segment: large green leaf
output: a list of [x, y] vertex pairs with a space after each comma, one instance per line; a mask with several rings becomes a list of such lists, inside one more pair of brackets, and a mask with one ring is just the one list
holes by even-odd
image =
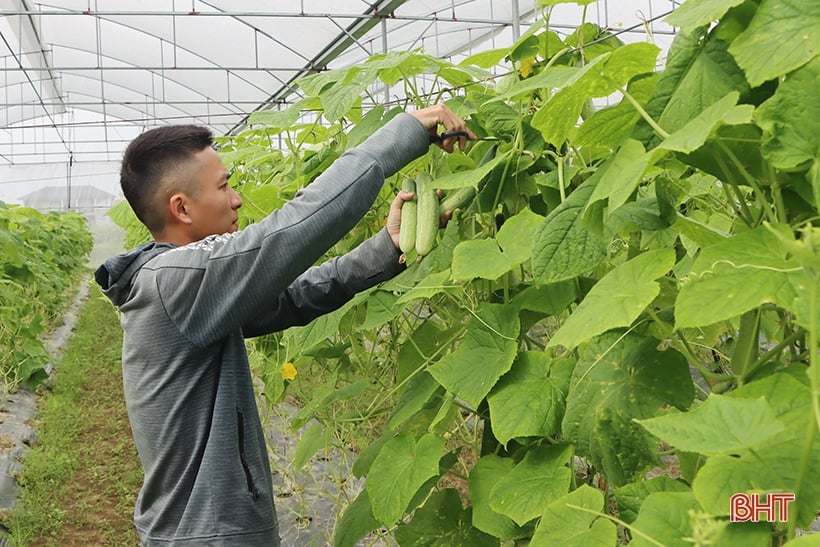
[[418, 412], [424, 408], [437, 390], [441, 389], [440, 384], [425, 371], [421, 371], [409, 380], [393, 410], [387, 424], [388, 430], [395, 430]]
[[559, 206], [552, 211], [534, 234], [532, 259], [533, 273], [537, 283], [542, 284], [569, 279], [587, 273], [600, 263], [605, 255], [605, 247], [602, 239], [583, 225], [583, 212], [595, 186], [594, 182], [591, 178], [579, 187]]
[[567, 465], [572, 454], [572, 447], [568, 445], [549, 445], [545, 444], [528, 451], [523, 460], [519, 463], [506, 475], [500, 479], [492, 489], [490, 495], [490, 506], [495, 512], [508, 516], [520, 526], [543, 514], [549, 504], [566, 493], [571, 481], [571, 472]]
[[[757, 123], [768, 133], [762, 148], [763, 153], [776, 168], [790, 169], [806, 164], [813, 164], [815, 170], [820, 169], [820, 103], [817, 99], [817, 83], [820, 79], [820, 57], [790, 74], [778, 87], [776, 93], [759, 107], [755, 116]], [[820, 207], [820, 184], [816, 184], [813, 189], [815, 205]]]
[[415, 512], [411, 521], [398, 527], [395, 533], [396, 539], [401, 546], [428, 547], [446, 547], [459, 546], [482, 547], [494, 547], [498, 545], [498, 540], [471, 525], [471, 509], [464, 509], [457, 491], [453, 489], [447, 489], [433, 493], [423, 506]]
[[679, 450], [710, 455], [723, 453], [734, 454], [753, 448], [783, 430], [783, 424], [775, 418], [773, 411], [764, 399], [743, 399], [711, 394], [705, 403], [688, 412], [676, 414], [670, 414], [637, 421], [651, 433]]
[[692, 266], [689, 278], [685, 279], [676, 302], [675, 315], [677, 328], [683, 328], [708, 325], [737, 316], [767, 302], [774, 303], [796, 314], [797, 322], [810, 328], [812, 320], [810, 303], [802, 296], [817, 282], [785, 248], [772, 230], [776, 229], [789, 238], [793, 239], [786, 227], [781, 226], [771, 229], [764, 226], [737, 235], [719, 244], [704, 249]]
[[498, 441], [505, 445], [511, 438], [520, 437], [550, 436], [560, 433], [560, 426], [565, 408], [565, 402], [574, 361], [570, 359], [561, 359], [553, 361], [545, 352], [520, 352], [510, 371], [501, 378], [487, 398], [489, 404], [493, 433]]
[[729, 49], [745, 72], [750, 85], [757, 86], [768, 80], [784, 75], [808, 62], [820, 53], [820, 35], [817, 31], [820, 26], [820, 3], [797, 0], [762, 0], [758, 9], [746, 30], [735, 39]]
[[697, 28], [711, 23], [717, 20], [731, 8], [742, 3], [745, 0], [687, 0], [670, 15], [665, 20], [668, 24], [679, 27], [682, 32], [690, 32]]
[[675, 262], [675, 255], [673, 249], [662, 249], [644, 253], [618, 266], [601, 279], [590, 291], [581, 303], [549, 341], [547, 347], [561, 345], [570, 350], [582, 342], [613, 328], [629, 326], [660, 293], [660, 286], [655, 280], [671, 270]]
[[444, 447], [444, 440], [432, 434], [426, 434], [417, 441], [410, 436], [402, 435], [391, 439], [384, 445], [371, 466], [365, 482], [365, 486], [372, 505], [372, 514], [381, 524], [390, 525], [396, 522], [403, 514], [420, 487], [429, 479], [439, 474], [439, 463]]
[[612, 158], [606, 168], [608, 174], [599, 181], [590, 199], [590, 203], [603, 199], [608, 199], [609, 210], [613, 211], [624, 204], [637, 187], [642, 178], [644, 173], [652, 158], [652, 154], [647, 153], [641, 143], [632, 139], [626, 139]]
[[452, 276], [454, 280], [467, 280], [475, 278], [495, 279], [529, 259], [532, 251], [531, 241], [532, 235], [545, 218], [525, 208], [505, 222], [495, 239], [466, 241], [456, 246], [453, 253]]
[[[643, 503], [639, 514], [632, 526], [641, 533], [633, 532], [633, 539], [629, 544], [638, 547], [655, 547], [659, 544], [669, 547], [691, 547], [692, 527], [690, 520], [690, 513], [699, 510], [699, 506], [691, 492], [658, 492], [649, 495]], [[653, 541], [648, 540], [645, 536], [649, 536]]]
[[724, 124], [729, 125], [736, 125], [750, 122], [754, 108], [750, 105], [736, 105], [739, 95], [736, 91], [732, 91], [709, 106], [679, 129], [670, 135], [658, 146], [657, 150], [675, 151], [685, 153], [691, 152], [702, 146], [717, 127]]
[[653, 72], [659, 49], [651, 43], [634, 43], [596, 57], [565, 82], [563, 87], [554, 94], [533, 116], [531, 126], [541, 132], [547, 142], [559, 147], [573, 131], [584, 104], [588, 99], [606, 96], [626, 85], [635, 75]]
[[476, 407], [492, 388], [501, 376], [509, 370], [516, 355], [520, 325], [515, 307], [495, 304], [483, 304], [469, 322], [465, 338], [455, 351], [445, 356], [429, 368], [428, 372], [449, 391]]
[[614, 485], [621, 485], [657, 461], [655, 446], [634, 419], [655, 416], [663, 404], [670, 404], [680, 409], [688, 408], [695, 394], [686, 359], [673, 349], [662, 351], [657, 350], [658, 340], [633, 334], [611, 332], [596, 338], [584, 347], [573, 372], [565, 415], [562, 425], [565, 438], [575, 443], [579, 454], [590, 457], [594, 464], [603, 471]]
[[614, 490], [617, 502], [619, 515], [621, 519], [628, 523], [633, 522], [637, 517], [643, 503], [650, 494], [658, 492], [687, 492], [691, 489], [682, 481], [673, 479], [665, 475], [663, 475], [647, 480], [642, 480], [625, 485]]
[[[631, 102], [625, 98], [617, 105], [597, 110], [580, 126], [575, 141], [578, 146], [600, 146], [615, 149], [624, 138], [631, 132], [636, 121], [640, 120], [640, 115]], [[658, 81], [658, 76], [654, 74], [650, 76], [635, 78], [629, 84], [627, 90], [630, 94], [639, 104], [644, 105], [648, 100]]]
[[400, 305], [416, 299], [429, 298], [443, 292], [460, 289], [460, 287], [450, 283], [450, 274], [449, 270], [445, 270], [438, 272], [429, 274], [396, 300], [395, 305]]
[[360, 539], [370, 532], [378, 528], [380, 524], [375, 519], [372, 514], [371, 506], [367, 491], [363, 489], [350, 505], [348, 505], [338, 522], [333, 540], [334, 547], [354, 547]]
[[584, 484], [572, 492], [564, 496], [547, 506], [529, 545], [533, 547], [550, 547], [558, 545], [581, 547], [609, 547], [616, 544], [617, 536], [616, 526], [608, 519], [594, 513], [605, 514], [604, 497], [600, 491]]
[[504, 458], [494, 455], [490, 455], [480, 458], [470, 472], [469, 481], [469, 493], [473, 509], [472, 520], [474, 526], [479, 529], [498, 538], [505, 539], [515, 539], [528, 536], [527, 530], [518, 526], [508, 517], [493, 510], [490, 506], [492, 490], [499, 480], [511, 472], [515, 464], [511, 458]]
[[729, 501], [734, 493], [771, 492], [795, 493], [796, 499], [790, 506], [790, 515], [800, 527], [808, 527], [813, 520], [820, 505], [820, 467], [816, 464], [820, 459], [820, 440], [817, 435], [811, 437], [806, 434], [810, 427], [816, 428], [812, 411], [811, 390], [806, 384], [805, 370], [801, 367], [797, 373], [799, 380], [785, 371], [745, 385], [726, 395], [734, 398], [755, 400], [764, 397], [785, 429], [762, 445], [737, 457], [722, 455], [710, 457], [698, 472], [693, 483], [693, 492], [704, 510], [715, 515], [728, 515], [730, 506]]
[[[726, 43], [713, 36], [705, 36], [700, 32], [696, 31], [691, 33], [681, 32], [676, 35], [668, 53], [666, 67], [662, 73], [653, 93], [646, 106], [646, 111], [666, 131], [671, 133], [679, 129], [719, 99], [734, 91], [744, 94], [749, 90], [744, 75], [728, 52]], [[635, 136], [647, 143], [652, 136], [652, 130], [643, 122], [639, 122], [640, 128]]]

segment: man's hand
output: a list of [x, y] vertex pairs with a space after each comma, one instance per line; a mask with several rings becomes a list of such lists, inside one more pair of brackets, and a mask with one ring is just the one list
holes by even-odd
[[460, 150], [464, 151], [467, 140], [476, 140], [475, 135], [467, 128], [466, 123], [449, 108], [443, 104], [439, 104], [409, 113], [419, 120], [428, 131], [431, 137], [438, 137], [438, 127], [443, 125], [446, 131], [465, 131], [468, 136], [450, 137], [436, 144], [449, 153], [453, 152], [455, 142], [458, 141]]

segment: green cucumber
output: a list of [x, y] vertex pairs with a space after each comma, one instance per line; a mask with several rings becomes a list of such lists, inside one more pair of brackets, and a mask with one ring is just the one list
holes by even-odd
[[416, 179], [417, 214], [416, 227], [415, 249], [419, 256], [426, 256], [434, 247], [440, 220], [439, 209], [439, 199], [434, 186], [432, 176], [427, 173], [420, 173]]
[[[416, 196], [412, 200], [406, 201], [402, 204], [399, 243], [400, 250], [407, 255], [415, 247], [417, 224], [417, 207]], [[402, 181], [401, 190], [416, 193], [416, 186], [414, 180], [407, 178]]]

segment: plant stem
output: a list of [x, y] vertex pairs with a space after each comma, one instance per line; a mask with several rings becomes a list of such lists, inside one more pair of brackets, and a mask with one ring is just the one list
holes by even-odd
[[684, 352], [690, 361], [706, 379], [715, 380], [725, 380], [726, 378], [724, 375], [718, 374], [711, 371], [701, 363], [699, 359], [695, 355], [688, 342], [679, 330], [675, 333], [682, 344]]
[[669, 133], [659, 126], [657, 122], [651, 117], [634, 97], [623, 87], [618, 84], [608, 76], [604, 75], [604, 78], [618, 90], [623, 94], [623, 95], [632, 105], [641, 116], [660, 138], [665, 139], [669, 137]]
[[720, 139], [716, 139], [718, 146], [727, 156], [743, 179], [753, 190], [758, 203], [770, 222], [777, 223], [777, 218], [769, 203], [765, 200], [765, 196], [756, 180], [748, 172], [731, 149], [723, 143]]

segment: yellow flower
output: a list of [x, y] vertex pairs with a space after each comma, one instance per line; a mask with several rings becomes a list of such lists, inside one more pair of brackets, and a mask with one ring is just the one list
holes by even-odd
[[535, 57], [528, 57], [521, 60], [519, 72], [523, 78], [527, 78], [529, 76], [533, 73], [533, 68]]
[[297, 375], [297, 370], [295, 366], [294, 366], [292, 362], [286, 362], [282, 367], [281, 372], [284, 379], [289, 380], [293, 380]]

